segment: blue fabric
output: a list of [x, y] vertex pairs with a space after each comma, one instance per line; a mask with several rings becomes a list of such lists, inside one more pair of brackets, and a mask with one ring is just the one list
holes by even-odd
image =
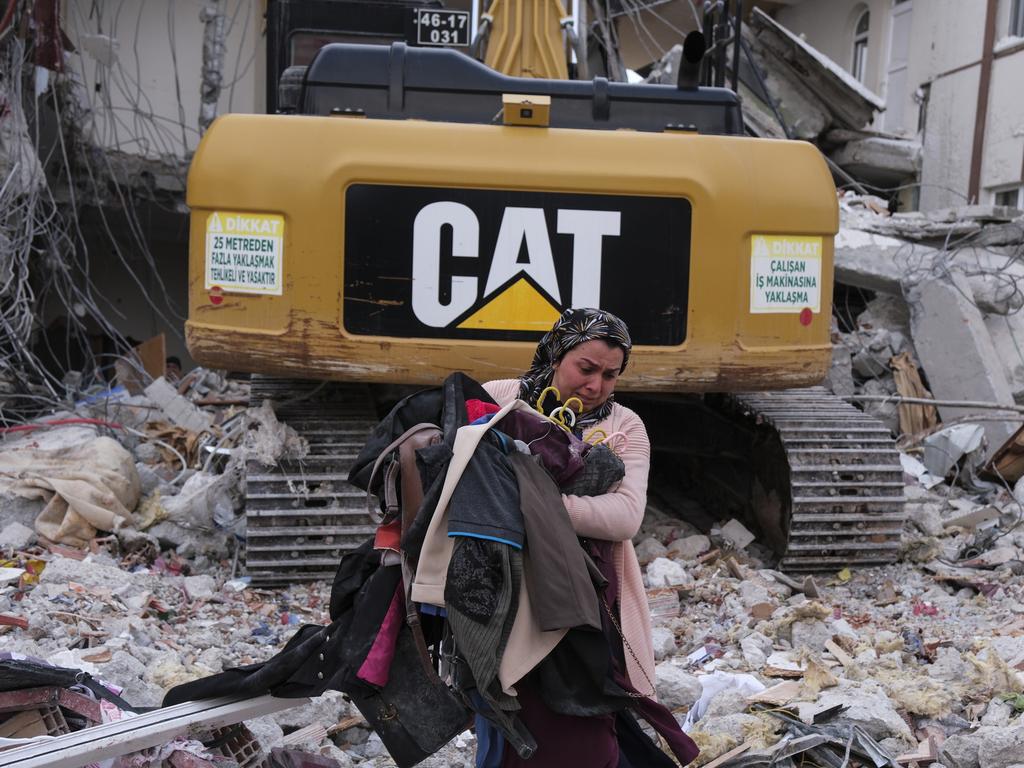
[[[506, 452], [500, 447], [502, 439], [498, 435], [489, 433], [488, 439], [481, 440], [469, 460], [452, 494], [448, 507], [447, 533], [451, 534], [476, 536], [522, 548], [525, 538], [518, 483]], [[506, 438], [510, 446], [512, 441]]]
[[518, 550], [523, 548], [522, 544], [509, 540], [488, 535], [480, 534], [473, 532], [456, 531], [450, 530], [447, 537], [461, 537], [481, 539], [508, 545]]
[[440, 607], [425, 603], [419, 604], [421, 613], [434, 616], [447, 617], [447, 612], [445, 608]]
[[[477, 741], [476, 768], [500, 768], [504, 754], [505, 740], [503, 735], [498, 728], [485, 718], [478, 714], [475, 718], [475, 729]], [[479, 693], [475, 691], [470, 695], [479, 698]]]

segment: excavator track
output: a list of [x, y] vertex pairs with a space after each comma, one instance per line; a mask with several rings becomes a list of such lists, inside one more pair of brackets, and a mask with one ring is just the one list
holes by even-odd
[[[898, 452], [887, 427], [820, 387], [806, 389], [731, 395], [726, 402], [756, 432], [772, 429], [783, 451], [765, 450], [756, 460], [760, 477], [774, 478], [782, 492], [761, 494], [760, 510], [755, 503], [754, 514], [763, 528], [776, 524], [787, 534], [779, 566], [786, 571], [824, 571], [851, 566], [880, 565], [897, 560], [904, 518], [903, 472]], [[775, 503], [765, 503], [765, 497], [772, 497]]]
[[358, 546], [376, 531], [366, 513], [365, 493], [347, 483], [348, 471], [377, 421], [368, 386], [252, 376], [250, 404], [257, 407], [266, 399], [273, 401], [277, 418], [293, 428], [308, 441], [308, 454], [300, 459], [285, 459], [270, 467], [251, 459], [246, 466], [245, 489], [246, 521], [246, 573], [254, 583], [271, 584], [332, 579], [342, 554]]

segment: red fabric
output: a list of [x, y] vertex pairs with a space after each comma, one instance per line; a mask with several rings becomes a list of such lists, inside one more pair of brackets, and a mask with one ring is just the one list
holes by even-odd
[[478, 399], [471, 399], [466, 401], [466, 405], [468, 420], [471, 423], [488, 414], [496, 413], [501, 409], [496, 404], [488, 403]]
[[400, 552], [401, 528], [401, 518], [399, 517], [389, 523], [379, 525], [375, 534], [374, 549], [379, 550], [391, 550], [395, 552]]
[[404, 597], [403, 584], [399, 582], [385, 617], [369, 651], [357, 674], [358, 678], [372, 685], [383, 688], [389, 680], [389, 672], [394, 656], [398, 635], [404, 616]]

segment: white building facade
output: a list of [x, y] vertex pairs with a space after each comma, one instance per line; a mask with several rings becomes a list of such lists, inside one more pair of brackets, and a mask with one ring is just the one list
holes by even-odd
[[1008, 205], [1024, 209], [1024, 0], [793, 0], [776, 10], [774, 18], [839, 63], [885, 100], [886, 107], [873, 128], [922, 140], [924, 153], [917, 206], [925, 211], [969, 203]]

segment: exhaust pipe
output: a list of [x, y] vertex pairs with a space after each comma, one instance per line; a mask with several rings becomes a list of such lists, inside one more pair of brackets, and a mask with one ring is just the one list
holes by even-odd
[[696, 30], [689, 33], [684, 40], [682, 54], [679, 67], [679, 73], [677, 87], [684, 90], [692, 90], [698, 88], [700, 79], [702, 61], [707, 47], [706, 40], [702, 32]]

